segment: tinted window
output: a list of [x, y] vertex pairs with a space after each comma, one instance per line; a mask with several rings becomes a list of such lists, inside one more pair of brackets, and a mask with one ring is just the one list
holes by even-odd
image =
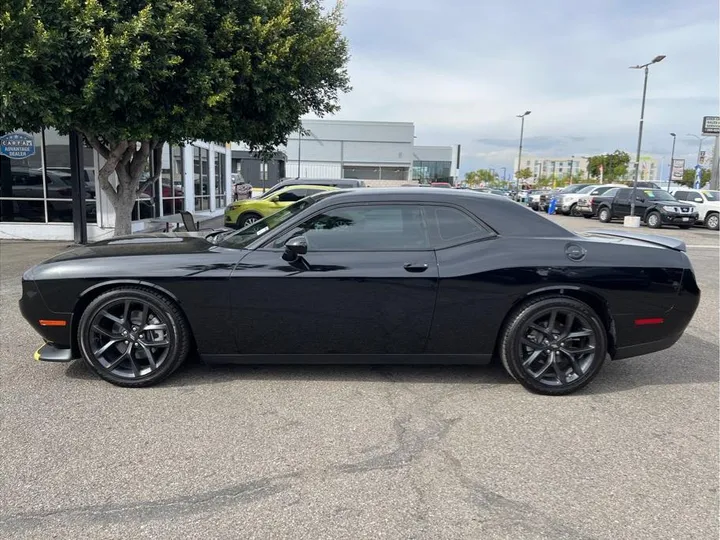
[[621, 188], [623, 189], [619, 189], [617, 193], [617, 197], [618, 199], [627, 200], [630, 198], [631, 192], [632, 190], [625, 188]]
[[620, 188], [612, 188], [601, 194], [605, 197], [614, 197], [618, 192]]
[[305, 189], [299, 189], [290, 189], [278, 194], [278, 202], [295, 202], [305, 197], [307, 190]]
[[[309, 251], [319, 251], [330, 250], [334, 251], [355, 250], [367, 251], [429, 248], [429, 242], [421, 207], [406, 205], [379, 205], [375, 206], [351, 206], [333, 209], [313, 217], [296, 228], [291, 236], [303, 235], [307, 238]], [[274, 243], [275, 248], [282, 244], [287, 239], [283, 238]]]
[[306, 196], [314, 195], [314, 194], [323, 192], [328, 190], [316, 189], [308, 189], [307, 188], [305, 197]]
[[440, 243], [457, 242], [461, 241], [482, 235], [487, 235], [487, 233], [482, 227], [466, 214], [456, 209], [447, 207], [427, 207], [426, 212], [431, 223], [436, 223], [437, 227], [438, 237]]
[[690, 193], [686, 191], [679, 191], [674, 194], [674, 195], [677, 200], [681, 200], [684, 201], [688, 200], [688, 195], [690, 195]]

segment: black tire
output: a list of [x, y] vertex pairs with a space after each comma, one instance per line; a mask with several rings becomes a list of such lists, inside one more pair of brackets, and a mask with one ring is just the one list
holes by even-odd
[[[503, 365], [509, 374], [530, 391], [546, 395], [565, 395], [575, 392], [590, 383], [602, 367], [607, 354], [607, 335], [605, 327], [595, 311], [586, 304], [576, 299], [558, 295], [540, 297], [526, 301], [514, 311], [503, 328], [500, 341], [500, 355]], [[563, 325], [570, 323], [569, 329], [565, 325], [556, 337], [552, 331], [562, 319]], [[548, 316], [548, 327], [539, 326], [537, 322]], [[531, 371], [536, 362], [545, 363], [535, 372]], [[536, 331], [534, 327], [545, 328], [547, 334]], [[572, 350], [587, 356], [583, 357], [571, 355]], [[575, 334], [584, 334], [579, 337], [571, 337]], [[554, 326], [548, 331], [551, 321]], [[545, 338], [553, 334], [552, 340]], [[573, 343], [572, 348], [566, 343]], [[575, 344], [582, 348], [574, 348]]]
[[78, 343], [83, 360], [103, 379], [118, 386], [129, 387], [142, 387], [154, 385], [171, 375], [187, 358], [192, 342], [190, 328], [182, 312], [174, 302], [150, 288], [130, 286], [123, 286], [105, 292], [92, 301], [83, 312], [78, 327]]
[[705, 224], [708, 229], [713, 230], [718, 230], [720, 226], [720, 218], [718, 213], [708, 213], [705, 218]]
[[569, 210], [569, 215], [573, 217], [578, 217], [581, 215], [578, 211], [577, 208], [577, 204], [575, 203], [574, 205], [573, 203]]
[[598, 218], [600, 222], [607, 223], [611, 222], [612, 218], [611, 210], [607, 207], [601, 207], [598, 211]]
[[236, 225], [239, 230], [249, 225], [262, 218], [262, 216], [256, 213], [252, 212], [249, 212], [242, 214], [238, 217]]
[[654, 229], [658, 229], [662, 228], [662, 218], [659, 212], [655, 211], [651, 211], [653, 212], [648, 213], [645, 219], [646, 223], [649, 227]]

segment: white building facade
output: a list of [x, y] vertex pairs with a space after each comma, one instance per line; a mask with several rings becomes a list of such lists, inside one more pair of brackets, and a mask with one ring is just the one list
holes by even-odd
[[[17, 133], [33, 148], [23, 158], [0, 155], [0, 238], [73, 241], [74, 237], [74, 215], [70, 177], [70, 152], [69, 137], [49, 128], [39, 133]], [[229, 146], [196, 141], [186, 146], [164, 145], [161, 164], [148, 163], [145, 175], [150, 175], [152, 167], [161, 166], [160, 178], [139, 196], [133, 212], [132, 231], [137, 232], [158, 227], [157, 219], [186, 210], [198, 215], [209, 217], [222, 214], [231, 197], [231, 164]], [[114, 208], [97, 184], [98, 172], [105, 160], [93, 149], [86, 146], [82, 154], [86, 197], [87, 236], [89, 241], [111, 237], [114, 233]], [[110, 181], [115, 184], [116, 178], [112, 174]]]

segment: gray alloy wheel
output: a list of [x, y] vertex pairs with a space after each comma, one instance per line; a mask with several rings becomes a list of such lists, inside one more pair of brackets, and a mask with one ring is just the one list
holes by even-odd
[[119, 386], [136, 387], [154, 385], [167, 377], [179, 367], [188, 355], [191, 340], [189, 327], [178, 307], [168, 299], [149, 288], [141, 287], [121, 287], [104, 293], [90, 303], [81, 316], [78, 331], [78, 341], [82, 355], [87, 364], [103, 379]]
[[605, 207], [602, 207], [598, 212], [598, 220], [604, 223], [609, 223], [611, 220], [611, 214], [609, 208]]
[[541, 297], [526, 302], [518, 308], [504, 327], [500, 348], [502, 362], [509, 374], [531, 391], [548, 395], [562, 395], [572, 393], [588, 384], [599, 372], [607, 353], [607, 335], [603, 324], [595, 312], [586, 304], [576, 299], [558, 295]]
[[659, 213], [654, 211], [647, 215], [646, 221], [647, 225], [651, 228], [658, 229], [662, 227], [662, 219]]
[[713, 213], [706, 216], [706, 227], [711, 230], [718, 230], [720, 225], [720, 219], [718, 213]]
[[249, 226], [263, 218], [261, 216], [255, 213], [247, 213], [238, 217], [237, 224], [239, 229]]
[[578, 217], [581, 215], [578, 210], [577, 208], [577, 204], [574, 204], [570, 207], [569, 214], [570, 215], [574, 217]]

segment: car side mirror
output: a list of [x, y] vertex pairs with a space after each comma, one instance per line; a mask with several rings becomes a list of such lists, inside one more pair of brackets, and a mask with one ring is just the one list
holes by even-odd
[[703, 201], [704, 200], [700, 197], [696, 197], [692, 200], [695, 202], [697, 202], [702, 203]]
[[270, 201], [275, 203], [279, 202], [279, 196], [275, 195], [276, 196], [271, 197]]
[[308, 250], [308, 246], [307, 239], [303, 236], [297, 236], [289, 239], [285, 244], [285, 250], [282, 256], [283, 260], [290, 262], [296, 261], [301, 255], [305, 255]]

